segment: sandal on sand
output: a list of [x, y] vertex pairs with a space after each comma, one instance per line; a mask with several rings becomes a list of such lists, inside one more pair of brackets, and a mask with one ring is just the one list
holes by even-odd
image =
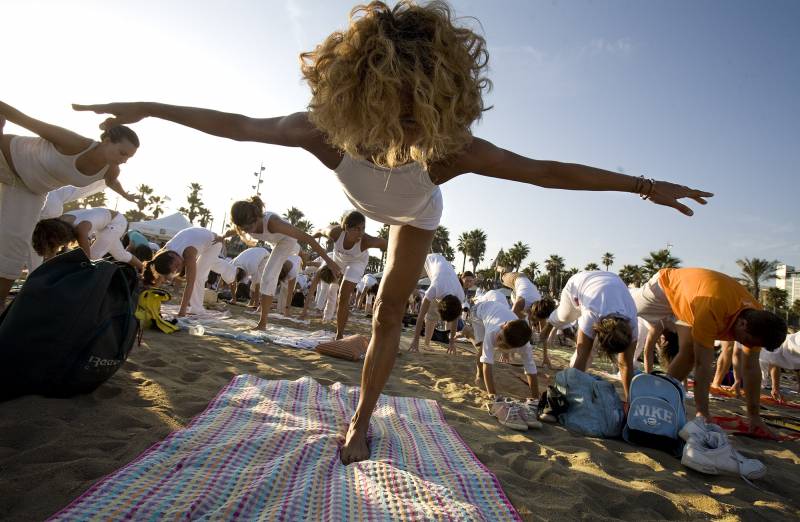
[[524, 414], [520, 405], [512, 402], [508, 402], [501, 397], [497, 397], [493, 402], [486, 406], [492, 416], [496, 417], [501, 425], [520, 431], [527, 431], [528, 427]]

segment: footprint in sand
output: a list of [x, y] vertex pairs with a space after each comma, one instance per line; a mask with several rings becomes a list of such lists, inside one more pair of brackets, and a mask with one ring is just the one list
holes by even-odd
[[198, 380], [199, 376], [199, 374], [194, 372], [189, 371], [191, 372], [186, 372], [182, 373], [180, 377], [181, 381], [188, 383], [192, 383]]
[[168, 364], [165, 362], [160, 358], [156, 357], [156, 358], [149, 359], [145, 361], [143, 361], [143, 363], [146, 367], [150, 367], [159, 368], [164, 367]]

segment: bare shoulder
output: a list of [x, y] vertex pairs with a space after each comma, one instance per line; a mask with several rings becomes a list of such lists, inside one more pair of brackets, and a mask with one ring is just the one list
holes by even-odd
[[308, 112], [302, 111], [282, 117], [278, 124], [279, 131], [292, 145], [301, 147], [311, 153], [329, 169], [335, 169], [341, 161], [342, 153], [328, 143], [325, 134], [310, 121]]
[[479, 173], [503, 161], [507, 152], [488, 141], [480, 138], [475, 137], [461, 152], [432, 165], [430, 170], [432, 179], [436, 184], [441, 184], [459, 175], [467, 173]]

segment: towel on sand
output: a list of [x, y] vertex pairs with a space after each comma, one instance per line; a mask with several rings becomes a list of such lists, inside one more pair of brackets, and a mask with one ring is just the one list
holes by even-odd
[[217, 520], [484, 520], [489, 521], [520, 520], [497, 481], [445, 420], [436, 401], [381, 395], [369, 428], [370, 460], [345, 466], [340, 463], [339, 450], [346, 427], [358, 401], [359, 388], [336, 383], [328, 388], [307, 377], [292, 381], [267, 381], [244, 374], [235, 378], [190, 425], [150, 448], [136, 460], [94, 485], [82, 496], [54, 516], [52, 520], [200, 519]]

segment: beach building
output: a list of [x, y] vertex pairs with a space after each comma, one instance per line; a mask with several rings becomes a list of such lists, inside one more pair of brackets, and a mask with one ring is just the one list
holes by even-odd
[[778, 264], [776, 271], [776, 287], [785, 290], [788, 295], [788, 302], [790, 306], [796, 300], [800, 299], [800, 271], [796, 270], [795, 267], [785, 264]]

